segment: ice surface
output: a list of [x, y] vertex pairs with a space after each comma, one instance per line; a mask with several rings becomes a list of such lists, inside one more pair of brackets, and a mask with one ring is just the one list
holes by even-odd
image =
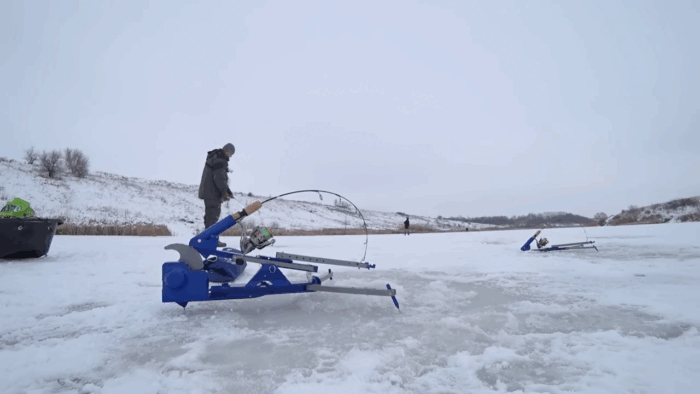
[[[600, 250], [537, 253], [518, 250], [533, 231], [512, 231], [370, 236], [368, 260], [378, 266], [371, 271], [334, 266], [335, 279], [324, 284], [384, 288], [388, 282], [397, 290], [402, 312], [397, 312], [389, 298], [328, 293], [269, 296], [254, 299], [189, 304], [187, 308], [161, 303], [161, 263], [178, 259], [175, 252], [162, 250], [166, 244], [189, 241], [183, 237], [57, 237], [47, 257], [23, 261], [0, 261], [0, 393], [487, 393], [491, 392], [670, 393], [697, 393], [700, 381], [700, 223], [588, 228], [587, 232]], [[259, 253], [272, 256], [277, 251], [352, 260], [362, 257], [364, 236], [280, 237], [275, 245]], [[586, 240], [581, 229], [555, 229], [543, 233], [553, 244]], [[292, 279], [305, 273], [289, 272]], [[237, 238], [223, 241], [236, 245]]]

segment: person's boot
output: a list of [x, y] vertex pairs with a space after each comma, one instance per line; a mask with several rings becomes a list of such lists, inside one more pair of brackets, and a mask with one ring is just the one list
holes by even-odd
[[217, 243], [218, 241], [217, 247], [225, 247], [227, 244], [217, 240]]

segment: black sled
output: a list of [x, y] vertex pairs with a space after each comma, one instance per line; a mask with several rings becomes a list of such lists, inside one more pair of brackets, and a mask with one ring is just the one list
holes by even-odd
[[16, 259], [40, 257], [47, 254], [56, 231], [58, 225], [64, 224], [61, 219], [18, 218], [0, 218], [0, 259]]

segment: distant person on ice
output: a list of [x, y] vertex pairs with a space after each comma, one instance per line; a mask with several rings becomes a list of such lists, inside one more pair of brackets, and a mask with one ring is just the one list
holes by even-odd
[[410, 226], [408, 215], [404, 223], [405, 229], [405, 235], [410, 235], [409, 228], [409, 224]]
[[[221, 149], [216, 149], [208, 152], [199, 188], [199, 198], [204, 200], [205, 209], [204, 220], [205, 229], [216, 223], [219, 219], [221, 211], [221, 204], [225, 201], [227, 201], [234, 195], [228, 185], [228, 161], [235, 152], [234, 144], [228, 143]], [[226, 244], [219, 241], [218, 247], [226, 246]]]

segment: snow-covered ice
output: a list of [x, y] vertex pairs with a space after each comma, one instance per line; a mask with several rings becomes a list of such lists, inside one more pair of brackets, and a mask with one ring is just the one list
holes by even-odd
[[[334, 285], [384, 288], [387, 282], [397, 289], [401, 312], [397, 311], [389, 298], [329, 293], [280, 295], [251, 299], [189, 304], [187, 308], [161, 303], [161, 263], [176, 260], [177, 254], [162, 248], [169, 243], [187, 241], [187, 237], [56, 237], [47, 257], [24, 261], [0, 261], [0, 393], [460, 393], [519, 392], [642, 393], [697, 393], [700, 379], [700, 223], [675, 224], [588, 228], [588, 235], [601, 250], [537, 253], [518, 250], [533, 231], [512, 231], [370, 236], [367, 260], [378, 265], [372, 271], [335, 267]], [[269, 256], [278, 251], [353, 260], [362, 258], [364, 236], [280, 237], [276, 245], [260, 252]], [[554, 244], [586, 239], [582, 229], [554, 229], [542, 233]], [[226, 238], [232, 246], [238, 239]]]

